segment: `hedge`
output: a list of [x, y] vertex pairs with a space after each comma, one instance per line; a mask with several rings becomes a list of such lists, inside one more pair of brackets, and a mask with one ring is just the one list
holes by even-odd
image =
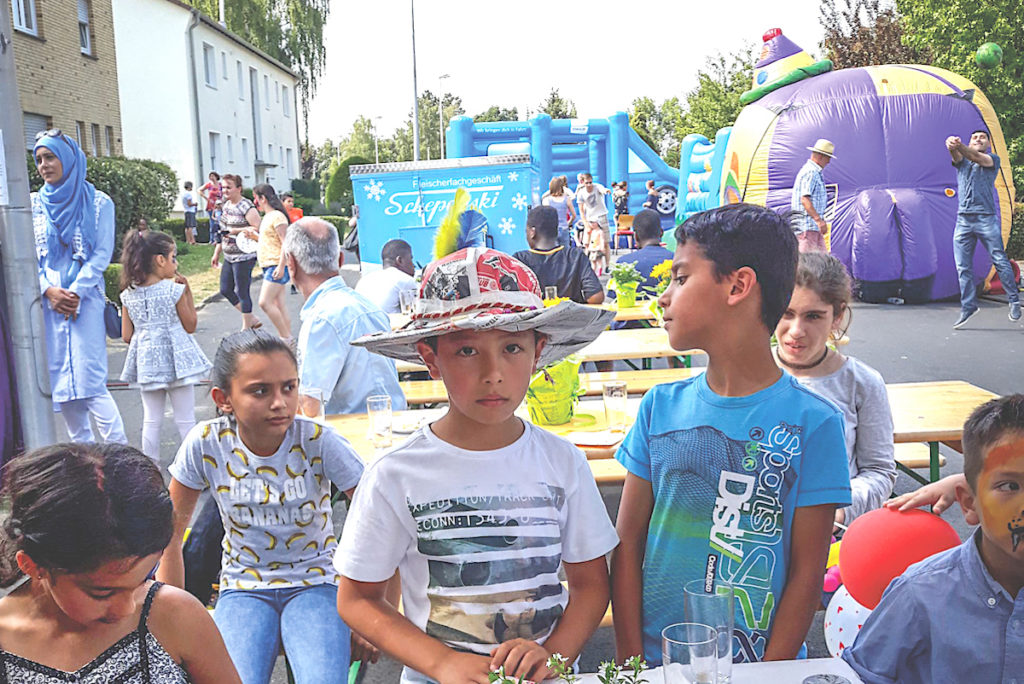
[[[153, 228], [169, 233], [179, 241], [185, 241], [184, 224], [184, 218], [168, 218], [154, 224]], [[203, 217], [197, 218], [196, 241], [203, 243], [209, 243], [209, 218]]]
[[1013, 208], [1011, 229], [1005, 250], [1009, 258], [1017, 260], [1024, 260], [1024, 203], [1016, 203]]

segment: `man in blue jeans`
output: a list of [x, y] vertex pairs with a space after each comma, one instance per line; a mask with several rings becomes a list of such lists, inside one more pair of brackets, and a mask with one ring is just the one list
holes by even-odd
[[1014, 280], [1013, 271], [1005, 252], [999, 223], [996, 217], [994, 184], [1000, 169], [1000, 158], [991, 152], [990, 138], [986, 130], [980, 129], [972, 132], [969, 144], [965, 146], [958, 136], [946, 138], [946, 146], [957, 170], [959, 203], [954, 239], [954, 255], [961, 293], [961, 313], [953, 328], [962, 328], [978, 311], [976, 287], [972, 270], [972, 264], [976, 245], [979, 240], [989, 253], [1009, 301], [1009, 319], [1016, 322], [1022, 318], [1017, 285]]

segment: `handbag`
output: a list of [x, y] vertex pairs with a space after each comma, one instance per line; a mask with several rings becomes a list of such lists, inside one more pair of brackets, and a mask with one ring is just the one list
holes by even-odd
[[105, 297], [104, 318], [105, 329], [108, 337], [112, 339], [118, 339], [122, 337], [122, 318], [120, 310], [116, 304]]

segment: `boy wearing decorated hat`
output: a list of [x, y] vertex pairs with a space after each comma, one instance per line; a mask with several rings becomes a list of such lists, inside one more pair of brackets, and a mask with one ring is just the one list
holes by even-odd
[[806, 148], [812, 153], [809, 159], [800, 170], [795, 180], [791, 200], [791, 208], [793, 212], [793, 229], [797, 237], [800, 252], [817, 251], [827, 252], [824, 236], [829, 230], [824, 217], [827, 204], [827, 194], [823, 177], [823, 170], [834, 157], [834, 144], [828, 140], [821, 137], [812, 147]]
[[[557, 652], [573, 661], [601, 620], [610, 594], [605, 556], [618, 542], [584, 455], [572, 444], [514, 416], [536, 368], [551, 364], [591, 342], [609, 323], [613, 313], [568, 302], [544, 309], [536, 275], [515, 258], [492, 250], [470, 247], [427, 265], [412, 321], [402, 330], [365, 336], [353, 343], [394, 358], [426, 363], [433, 377], [443, 379], [449, 396], [449, 412], [378, 458], [366, 471], [347, 519], [334, 563], [340, 578], [338, 612], [361, 635], [405, 664], [402, 682], [455, 681], [487, 682], [488, 673], [501, 667], [509, 674], [539, 681], [548, 677], [547, 658]], [[398, 568], [402, 581], [404, 617], [385, 601], [385, 585]], [[563, 568], [568, 587], [559, 582], [559, 568]]]

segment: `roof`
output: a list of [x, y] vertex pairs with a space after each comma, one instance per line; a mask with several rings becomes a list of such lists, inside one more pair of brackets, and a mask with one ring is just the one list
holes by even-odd
[[204, 14], [196, 8], [180, 0], [164, 0], [178, 6], [198, 16], [201, 23], [220, 33], [240, 46], [291, 75], [298, 81], [300, 77], [293, 69], [254, 46], [238, 35], [230, 31], [211, 18]]
[[482, 157], [451, 158], [440, 160], [410, 161], [360, 165], [351, 165], [349, 174], [371, 174], [415, 170], [451, 169], [455, 168], [510, 165], [511, 164], [528, 164], [532, 161], [529, 154], [515, 154], [511, 155], [505, 155]]

